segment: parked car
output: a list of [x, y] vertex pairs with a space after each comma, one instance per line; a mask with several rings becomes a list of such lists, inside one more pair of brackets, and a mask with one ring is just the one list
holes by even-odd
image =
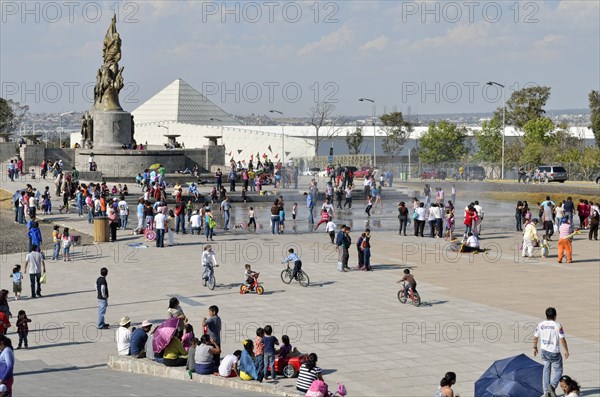
[[542, 176], [545, 170], [549, 182], [557, 182], [564, 183], [568, 178], [568, 173], [564, 167], [555, 165], [546, 165], [538, 167]]
[[355, 178], [363, 178], [366, 176], [371, 175], [375, 176], [376, 175], [378, 170], [377, 169], [373, 169], [370, 167], [364, 166], [359, 169], [356, 167], [349, 167], [352, 171]]
[[312, 168], [305, 169], [302, 173], [303, 176], [314, 176], [318, 174], [320, 170], [320, 168], [316, 167], [310, 167]]
[[448, 174], [444, 171], [429, 170], [425, 170], [421, 172], [420, 177], [422, 180], [433, 179], [438, 179], [445, 180]]
[[595, 180], [596, 183], [599, 184], [600, 184], [600, 174], [598, 174]]

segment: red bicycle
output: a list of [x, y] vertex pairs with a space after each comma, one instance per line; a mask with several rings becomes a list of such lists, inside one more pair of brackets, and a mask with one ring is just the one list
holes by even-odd
[[263, 294], [264, 290], [264, 288], [260, 285], [258, 281], [259, 273], [256, 273], [252, 275], [252, 282], [249, 287], [245, 284], [244, 284], [240, 286], [240, 294], [245, 294], [254, 291], [259, 295]]
[[[412, 301], [413, 305], [418, 307], [421, 303], [421, 299], [419, 294], [416, 290], [414, 292], [412, 287], [409, 289], [408, 298], [404, 292], [405, 288], [401, 288], [398, 292], [398, 298], [401, 303], [406, 303], [409, 298]], [[407, 286], [404, 282], [403, 287]]]

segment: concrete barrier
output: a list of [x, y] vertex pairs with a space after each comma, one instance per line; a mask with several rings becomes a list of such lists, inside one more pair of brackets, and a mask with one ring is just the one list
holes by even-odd
[[225, 378], [218, 376], [193, 374], [191, 381], [184, 367], [168, 367], [164, 365], [148, 359], [138, 359], [127, 356], [121, 356], [109, 355], [107, 365], [109, 369], [117, 371], [128, 372], [185, 381], [190, 381], [241, 390], [287, 397], [297, 397], [300, 395], [294, 390], [285, 390], [277, 385], [255, 382], [257, 381], [243, 381], [238, 378]]

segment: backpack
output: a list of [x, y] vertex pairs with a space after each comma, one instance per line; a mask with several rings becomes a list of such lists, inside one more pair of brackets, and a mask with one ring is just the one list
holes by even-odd
[[308, 397], [324, 397], [328, 396], [328, 387], [327, 385], [324, 381], [317, 379], [312, 382], [312, 383], [305, 396]]

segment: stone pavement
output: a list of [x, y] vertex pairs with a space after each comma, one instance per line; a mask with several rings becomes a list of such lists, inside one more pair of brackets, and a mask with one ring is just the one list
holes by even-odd
[[[264, 233], [254, 235], [238, 231], [218, 234], [215, 244], [220, 265], [216, 270], [217, 287], [212, 292], [200, 284], [200, 256], [204, 239], [197, 236], [176, 236], [177, 246], [161, 249], [148, 244], [148, 248], [134, 249], [126, 243], [144, 241], [142, 236], [124, 236], [118, 243], [76, 248], [75, 262], [48, 262], [48, 284], [43, 287], [44, 299], [10, 302], [12, 313], [24, 308], [32, 320], [29, 349], [15, 352], [21, 362], [40, 360], [52, 367], [92, 367], [106, 364], [108, 355], [116, 352], [114, 329], [99, 331], [95, 329], [96, 316], [95, 281], [102, 266], [109, 267], [108, 281], [111, 294], [107, 317], [111, 324], [116, 324], [122, 316], [129, 315], [136, 325], [146, 318], [158, 323], [165, 318], [169, 298], [176, 295], [198, 333], [209, 305], [218, 304], [223, 323], [222, 342], [225, 354], [240, 348], [242, 339], [255, 337], [255, 329], [266, 324], [273, 325], [276, 337], [286, 333], [300, 351], [317, 353], [327, 381], [345, 383], [352, 396], [431, 396], [444, 372], [455, 371], [459, 377], [455, 388], [463, 397], [473, 395], [475, 381], [495, 360], [522, 353], [532, 356], [532, 335], [535, 324], [542, 319], [546, 307], [554, 306], [567, 334], [571, 356], [565, 363], [565, 373], [577, 379], [590, 396], [600, 392], [600, 301], [599, 244], [580, 237], [575, 241], [575, 262], [570, 265], [556, 263], [556, 249], [551, 250], [554, 256], [544, 261], [535, 258], [525, 262], [514, 254], [520, 234], [496, 228], [484, 229], [482, 244], [496, 244], [489, 255], [456, 255], [446, 251], [445, 241], [398, 236], [394, 231], [375, 231], [372, 241], [374, 272], [337, 273], [336, 268], [337, 256], [324, 232], [308, 233], [305, 221], [300, 221], [297, 233], [274, 236]], [[281, 260], [289, 246], [300, 250], [305, 270], [311, 278], [311, 286], [305, 289], [296, 284], [286, 285], [280, 280]], [[424, 302], [421, 307], [399, 304], [396, 295], [400, 285], [396, 283], [405, 267], [410, 267], [419, 283], [419, 290]], [[265, 289], [265, 295], [240, 295], [238, 291], [243, 278], [243, 263], [251, 263]], [[0, 287], [12, 290], [9, 275], [13, 265], [23, 261], [24, 254], [2, 255], [0, 263]], [[57, 215], [52, 216], [83, 231], [92, 231], [88, 221]], [[356, 218], [352, 238], [356, 241], [362, 220]], [[291, 389], [295, 382], [283, 379], [278, 384]], [[356, 266], [355, 247], [351, 251], [351, 266]], [[28, 285], [24, 285], [24, 296], [30, 295]], [[95, 386], [82, 384], [80, 388], [86, 390]], [[18, 363], [16, 373], [25, 371]], [[106, 371], [92, 368], [84, 372]], [[16, 385], [26, 380], [16, 377]], [[395, 210], [388, 217], [395, 218]]]

